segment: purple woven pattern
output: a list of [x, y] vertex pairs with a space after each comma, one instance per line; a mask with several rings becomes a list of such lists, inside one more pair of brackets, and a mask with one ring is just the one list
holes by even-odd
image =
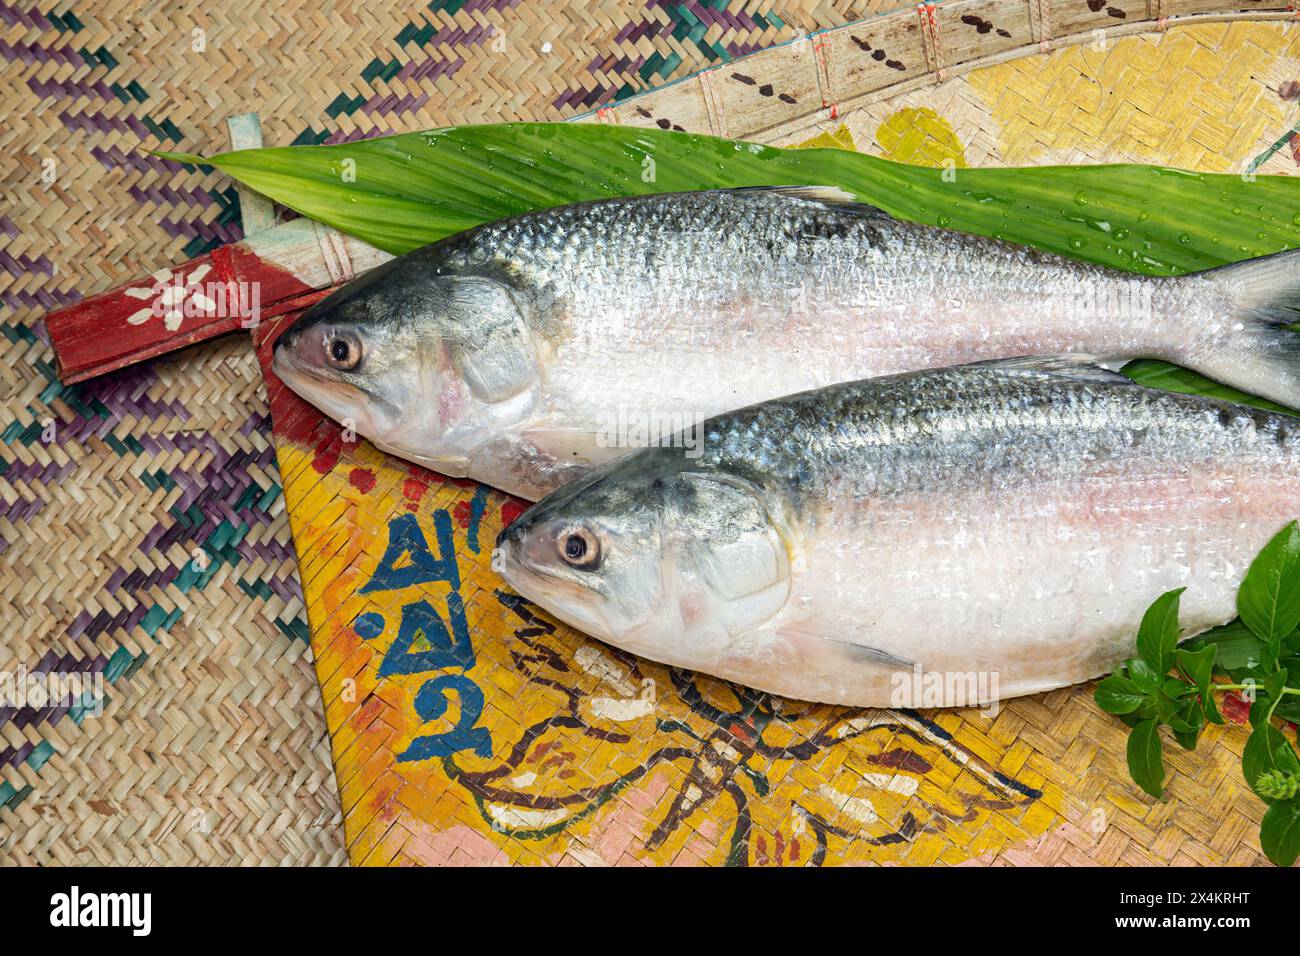
[[[724, 62], [808, 32], [798, 27], [804, 19], [802, 10], [778, 2], [720, 3], [707, 0], [644, 0], [642, 7], [622, 23], [603, 48], [586, 63], [586, 78], [567, 87], [555, 102], [556, 108], [591, 108], [646, 90], [682, 74], [683, 64], [693, 69]], [[794, 20], [794, 30], [783, 16]]]
[[[0, 792], [0, 862], [322, 863], [344, 860], [340, 817], [260, 375], [247, 343], [235, 337], [72, 388], [60, 385], [41, 320], [42, 313], [241, 237], [237, 194], [228, 178], [151, 157], [150, 147], [210, 153], [226, 146], [225, 117], [255, 108], [269, 144], [337, 142], [457, 123], [562, 118], [735, 56], [870, 12], [841, 0], [565, 0], [540, 6], [515, 0], [435, 0], [423, 4], [343, 0], [327, 15], [311, 0], [138, 7], [124, 0], [0, 0], [0, 491]], [[60, 681], [97, 694], [45, 699]]]
[[[0, 595], [7, 627], [0, 653], [0, 855], [7, 862], [253, 862], [268, 859], [338, 862], [337, 803], [306, 640], [302, 604], [257, 371], [245, 343], [235, 338], [150, 366], [128, 369], [79, 386], [62, 387], [54, 376], [46, 343], [18, 314], [5, 317], [4, 364], [19, 374], [6, 387], [4, 428], [0, 430]], [[271, 838], [255, 834], [272, 817]], [[213, 772], [233, 782], [213, 785]]]
[[[3, 1], [0, 5], [0, 138], [7, 156], [0, 213], [0, 532], [0, 724], [0, 861], [23, 863], [334, 863], [343, 860], [337, 800], [260, 375], [248, 345], [236, 338], [69, 388], [59, 383], [41, 320], [43, 312], [241, 236], [234, 189], [214, 175], [193, 182], [139, 148], [179, 145], [185, 137], [162, 88], [175, 77], [156, 63], [178, 33], [165, 30], [151, 47], [122, 27], [119, 12]], [[210, 83], [197, 73], [189, 83], [199, 108]]]

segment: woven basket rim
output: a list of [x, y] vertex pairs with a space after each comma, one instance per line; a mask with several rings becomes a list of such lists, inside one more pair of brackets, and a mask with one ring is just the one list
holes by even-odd
[[[745, 63], [758, 72], [766, 72], [769, 62], [788, 55], [791, 50], [807, 44], [818, 64], [819, 106], [793, 111], [777, 120], [747, 129], [744, 135], [753, 136], [797, 120], [814, 118], [822, 112], [828, 120], [862, 105], [867, 98], [890, 98], [983, 68], [1088, 42], [1105, 42], [1125, 36], [1166, 33], [1169, 29], [1208, 23], [1242, 21], [1275, 22], [1300, 20], [1300, 4], [1295, 0], [1266, 0], [1246, 6], [1247, 0], [1146, 0], [1141, 17], [1107, 22], [1108, 15], [1080, 19], [1073, 28], [1056, 29], [1047, 11], [1056, 0], [941, 0], [937, 2], [910, 4], [802, 35], [700, 70], [572, 116], [568, 120], [618, 123], [618, 112], [653, 98], [682, 91], [694, 85], [708, 87], [712, 79]], [[832, 41], [862, 34], [868, 39], [888, 35], [917, 23], [925, 69], [918, 74], [862, 89], [829, 87], [827, 52]], [[1033, 36], [1030, 42], [1008, 45], [994, 32], [977, 33], [974, 49], [965, 54], [943, 40], [942, 20], [967, 16], [992, 17], [1004, 12], [1027, 18]], [[718, 135], [737, 135], [714, 129]]]

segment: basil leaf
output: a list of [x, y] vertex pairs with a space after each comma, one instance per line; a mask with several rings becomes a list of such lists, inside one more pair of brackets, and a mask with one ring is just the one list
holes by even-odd
[[1200, 701], [1202, 712], [1207, 722], [1220, 725], [1225, 724], [1225, 720], [1222, 716], [1217, 703], [1215, 693], [1212, 689], [1200, 696]]
[[1288, 675], [1287, 680], [1287, 686], [1300, 689], [1300, 656], [1289, 656], [1279, 661], [1279, 668], [1286, 671]]
[[1137, 638], [1137, 648], [1142, 659], [1161, 675], [1169, 671], [1173, 663], [1173, 652], [1178, 640], [1179, 628], [1178, 618], [1180, 597], [1186, 589], [1180, 588], [1161, 595], [1151, 604], [1142, 620]]
[[1215, 664], [1217, 671], [1228, 674], [1233, 669], [1259, 665], [1265, 644], [1239, 618], [1204, 633], [1183, 645], [1185, 649], [1195, 652], [1212, 645], [1217, 649]]
[[1170, 724], [1174, 721], [1181, 705], [1179, 701], [1163, 692], [1154, 698], [1156, 709], [1156, 715], [1159, 723]]
[[1138, 709], [1148, 697], [1133, 680], [1113, 675], [1099, 682], [1094, 691], [1094, 698], [1100, 708], [1108, 713], [1119, 715], [1129, 714]]
[[1198, 734], [1206, 722], [1198, 702], [1195, 698], [1185, 701], [1170, 721], [1170, 725], [1175, 734]]
[[1267, 644], [1263, 664], [1267, 669], [1275, 666], [1282, 642], [1300, 625], [1300, 528], [1292, 520], [1268, 543], [1251, 564], [1238, 592], [1238, 610], [1244, 623]]
[[1191, 651], [1180, 648], [1175, 651], [1176, 662], [1183, 672], [1196, 686], [1205, 718], [1214, 723], [1224, 723], [1218, 712], [1210, 687], [1218, 649], [1216, 644], [1210, 644], [1200, 651]]
[[1127, 747], [1127, 758], [1130, 774], [1142, 790], [1157, 798], [1162, 797], [1164, 772], [1162, 751], [1158, 725], [1155, 720], [1147, 720], [1136, 726], [1129, 735]]
[[1164, 675], [1156, 670], [1142, 658], [1135, 658], [1126, 661], [1124, 667], [1129, 678], [1140, 688], [1145, 692], [1153, 694], [1159, 691], [1163, 683]]
[[1277, 747], [1274, 752], [1274, 762], [1277, 767], [1285, 772], [1300, 774], [1300, 758], [1287, 741]]
[[1275, 803], [1267, 810], [1261, 823], [1260, 838], [1261, 846], [1269, 860], [1280, 867], [1290, 867], [1300, 855], [1300, 798], [1294, 798], [1288, 801]]
[[1286, 695], [1274, 710], [1273, 715], [1278, 718], [1283, 719], [1296, 724], [1300, 724], [1300, 696], [1294, 695]]

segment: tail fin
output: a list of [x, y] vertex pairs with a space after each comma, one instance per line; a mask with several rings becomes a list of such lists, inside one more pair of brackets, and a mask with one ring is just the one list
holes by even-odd
[[1228, 296], [1232, 315], [1224, 317], [1227, 323], [1218, 346], [1212, 354], [1201, 353], [1205, 374], [1251, 394], [1263, 397], [1295, 409], [1300, 409], [1300, 330], [1300, 259], [1300, 249], [1282, 252], [1206, 271], [1198, 275], [1215, 280]]

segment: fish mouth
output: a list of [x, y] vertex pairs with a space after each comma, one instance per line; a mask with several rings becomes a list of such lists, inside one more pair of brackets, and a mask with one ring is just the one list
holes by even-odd
[[[293, 346], [282, 337], [273, 351], [272, 371], [296, 394], [336, 421], [348, 424], [382, 451], [452, 478], [469, 478], [470, 458], [464, 455], [431, 455], [421, 449], [421, 445], [400, 441], [401, 411], [390, 402], [356, 384], [336, 379], [299, 360], [284, 345]], [[369, 408], [360, 402], [360, 398], [370, 403]], [[393, 427], [386, 427], [385, 422], [393, 423]]]
[[330, 404], [328, 396], [332, 393], [342, 396], [347, 391], [360, 392], [356, 387], [322, 374], [318, 370], [299, 361], [286, 347], [292, 345], [292, 340], [286, 342], [287, 335], [277, 342], [273, 352], [272, 370], [283, 382], [296, 392], [314, 404], [319, 404], [323, 401]]
[[[317, 369], [298, 360], [291, 351], [284, 348], [282, 338], [273, 351], [272, 372], [295, 393], [338, 422], [350, 419], [355, 423], [372, 417], [365, 412], [362, 400], [369, 400], [380, 413], [387, 413], [386, 403], [352, 383], [323, 374]], [[375, 429], [366, 429], [354, 424], [358, 431], [368, 435]]]
[[293, 372], [298, 371], [288, 351], [298, 336], [295, 330], [291, 330], [279, 338], [273, 347], [272, 364], [272, 370], [281, 378], [286, 380], [285, 371], [292, 368]]
[[529, 558], [525, 553], [518, 536], [511, 536], [509, 527], [500, 534], [492, 555], [491, 566], [512, 589], [566, 624], [594, 637], [613, 642], [615, 636], [598, 607], [590, 607], [582, 598], [591, 596], [593, 592], [566, 578], [558, 576]]
[[283, 378], [283, 371], [288, 370], [292, 373], [315, 376], [313, 369], [300, 362], [291, 351], [302, 335], [301, 319], [277, 338], [273, 347], [272, 354], [272, 369]]
[[[531, 593], [561, 588], [565, 582], [531, 560], [525, 555], [519, 537], [509, 537], [510, 528], [499, 535], [492, 554], [491, 565], [505, 581], [526, 597]], [[526, 587], [529, 583], [536, 587]]]

